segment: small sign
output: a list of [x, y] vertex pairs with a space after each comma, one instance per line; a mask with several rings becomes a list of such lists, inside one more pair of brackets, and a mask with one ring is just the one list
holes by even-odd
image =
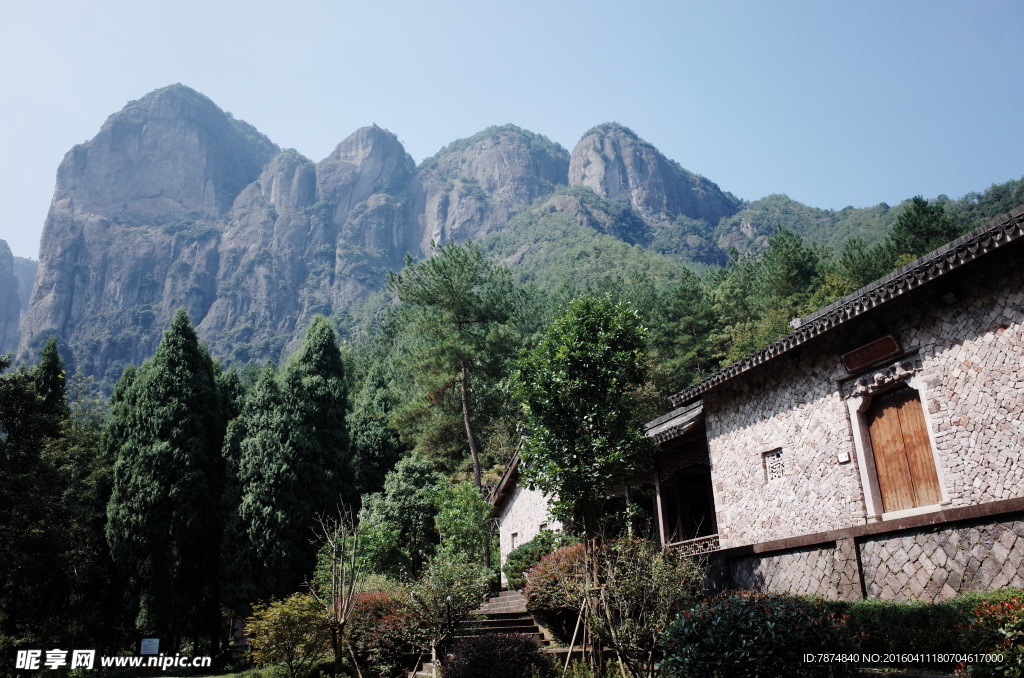
[[890, 358], [896, 357], [902, 353], [902, 349], [896, 338], [890, 334], [845, 354], [841, 358], [848, 372], [853, 373], [866, 368], [874, 366]]
[[140, 645], [140, 655], [155, 655], [159, 654], [159, 638], [142, 638]]

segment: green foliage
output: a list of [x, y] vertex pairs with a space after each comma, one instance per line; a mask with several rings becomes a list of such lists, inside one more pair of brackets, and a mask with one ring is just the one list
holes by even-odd
[[363, 380], [361, 388], [354, 399], [353, 409], [349, 419], [356, 490], [359, 496], [380, 491], [383, 487], [386, 474], [396, 465], [404, 450], [397, 431], [389, 424], [388, 417], [398, 404], [390, 383], [393, 375], [389, 365], [382, 361], [373, 363], [369, 372]]
[[590, 535], [599, 533], [603, 510], [611, 491], [630, 481], [650, 451], [650, 443], [644, 436], [630, 394], [644, 383], [646, 376], [646, 334], [637, 313], [624, 304], [614, 304], [610, 300], [585, 297], [575, 300], [564, 314], [554, 320], [536, 346], [524, 352], [513, 375], [513, 393], [521, 405], [530, 434], [522, 447], [522, 476], [526, 484], [554, 498], [551, 514], [574, 532]]
[[658, 645], [661, 634], [681, 610], [695, 604], [703, 594], [704, 564], [693, 558], [680, 558], [662, 551], [659, 546], [648, 540], [624, 538], [604, 545], [596, 554], [593, 580], [600, 581], [601, 589], [588, 613], [588, 627], [606, 645], [612, 648], [633, 676], [654, 678], [657, 674], [657, 664], [661, 659]]
[[550, 655], [543, 653], [537, 640], [531, 637], [519, 634], [487, 634], [463, 639], [453, 645], [451, 658], [444, 664], [444, 678], [546, 678], [552, 676], [554, 672], [553, 662]]
[[434, 552], [439, 541], [435, 521], [436, 514], [435, 489], [444, 479], [431, 462], [418, 455], [412, 455], [400, 461], [386, 477], [383, 494], [373, 494], [365, 496], [359, 518], [362, 543], [362, 555], [365, 571], [385, 575], [400, 581], [415, 579], [420, 575], [427, 561]]
[[509, 589], [522, 589], [526, 584], [525, 573], [539, 563], [544, 556], [563, 546], [574, 543], [575, 539], [560, 531], [542, 530], [535, 537], [512, 550], [507, 556], [502, 569]]
[[505, 360], [517, 340], [510, 324], [518, 304], [518, 295], [507, 268], [487, 260], [481, 249], [473, 244], [459, 245], [452, 242], [435, 249], [434, 256], [424, 261], [408, 264], [399, 274], [388, 274], [388, 289], [399, 298], [409, 354], [402, 364], [417, 396], [408, 400], [395, 414], [396, 427], [411, 434], [419, 449], [435, 457], [446, 456], [446, 450], [437, 445], [439, 429], [450, 433], [460, 414], [465, 445], [462, 449], [469, 452], [476, 486], [482, 486], [480, 456], [474, 431], [500, 411], [503, 401], [496, 396], [493, 386], [504, 375]]
[[313, 574], [317, 548], [310, 538], [317, 516], [332, 515], [338, 506], [354, 500], [353, 478], [346, 427], [346, 380], [344, 367], [329, 322], [318, 316], [309, 327], [305, 341], [280, 376], [271, 366], [265, 369], [247, 395], [239, 417], [232, 422], [224, 446], [224, 457], [229, 472], [224, 504], [229, 517], [225, 532], [225, 549], [230, 561], [224, 566], [225, 601], [238, 610], [258, 599], [283, 596], [296, 589]]
[[895, 225], [886, 240], [886, 251], [894, 266], [900, 266], [921, 256], [955, 238], [959, 234], [952, 218], [947, 215], [942, 205], [929, 202], [918, 195], [912, 199], [910, 205], [900, 213]]
[[1020, 678], [1024, 673], [1024, 598], [1014, 597], [1008, 599], [984, 602], [974, 609], [972, 617], [969, 622], [960, 626], [961, 633], [959, 646], [965, 653], [996, 654], [1003, 656], [1003, 661], [997, 663], [981, 661], [957, 667], [969, 676], [989, 677], [1002, 676]]
[[115, 451], [113, 488], [108, 508], [107, 539], [114, 559], [138, 596], [137, 629], [168, 638], [174, 648], [186, 632], [198, 639], [217, 618], [218, 601], [214, 593], [221, 528], [219, 508], [223, 471], [220, 453], [226, 425], [212, 361], [200, 344], [185, 313], [179, 310], [154, 355], [134, 376], [126, 372], [125, 383], [116, 389], [108, 432], [109, 443]]
[[76, 645], [106, 646], [117, 638], [119, 599], [110, 593], [113, 574], [103, 529], [110, 484], [111, 462], [104, 454], [102, 439], [104, 408], [89, 391], [90, 383], [75, 378], [67, 389], [62, 359], [52, 339], [43, 346], [39, 365], [4, 374], [10, 362], [0, 355], [0, 561], [4, 564], [0, 571], [0, 652], [9, 657], [13, 648]]
[[496, 550], [497, 540], [493, 538], [491, 512], [493, 507], [472, 482], [465, 481], [454, 484], [443, 482], [435, 489], [435, 502], [437, 510], [435, 524], [440, 540], [438, 556], [443, 558], [464, 557], [469, 561], [481, 565], [498, 561]]
[[430, 643], [432, 658], [443, 657], [450, 641], [461, 624], [470, 619], [474, 610], [481, 605], [489, 587], [489, 574], [487, 570], [458, 555], [433, 558], [428, 564], [421, 579], [411, 586], [409, 593], [419, 626]]
[[[872, 599], [849, 602], [828, 602], [828, 606], [832, 611], [849, 616], [849, 633], [861, 639], [861, 652], [880, 655], [901, 655], [907, 647], [923, 654], [940, 655], [949, 653], [951, 647], [963, 652], [983, 652], [974, 646], [964, 645], [963, 630], [973, 619], [975, 610], [998, 605], [1003, 601], [1022, 596], [1021, 589], [1004, 589], [985, 593], [967, 593], [956, 598], [936, 603], [914, 602], [901, 602]], [[953, 669], [952, 664], [914, 662], [905, 664], [893, 663], [888, 666], [945, 671]]]
[[328, 657], [329, 631], [324, 610], [316, 600], [307, 595], [296, 593], [284, 599], [254, 606], [253, 613], [246, 623], [246, 630], [249, 636], [252, 656], [257, 665], [265, 666], [283, 663], [292, 678], [297, 678], [307, 675], [316, 664]]
[[669, 678], [699, 675], [714, 678], [773, 676], [825, 676], [850, 675], [851, 666], [839, 663], [806, 663], [802, 661], [803, 653], [849, 653], [858, 651], [857, 639], [848, 630], [848, 617], [827, 610], [824, 603], [781, 594], [740, 592], [729, 592], [684, 612], [666, 629], [661, 641], [664, 658], [661, 664], [663, 674]]

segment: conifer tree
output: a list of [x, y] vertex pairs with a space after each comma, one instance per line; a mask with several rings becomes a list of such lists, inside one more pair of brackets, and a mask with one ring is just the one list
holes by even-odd
[[296, 471], [303, 480], [305, 494], [309, 503], [310, 519], [317, 513], [335, 513], [339, 502], [350, 505], [355, 498], [353, 476], [346, 422], [347, 400], [345, 370], [332, 326], [326, 318], [319, 316], [314, 319], [298, 352], [290, 358], [283, 375], [283, 404], [290, 428], [290, 443], [295, 449]]
[[184, 311], [178, 311], [154, 355], [133, 376], [127, 369], [115, 393], [108, 433], [109, 444], [116, 453], [112, 494], [108, 508], [107, 539], [115, 562], [133, 582], [138, 595], [137, 627], [140, 632], [158, 634], [172, 652], [189, 633], [197, 647], [206, 632], [215, 652], [219, 617], [216, 577], [221, 528], [219, 508], [223, 468], [220, 454], [225, 427], [213, 361], [200, 343]]
[[316, 559], [316, 546], [311, 541], [317, 516], [334, 513], [339, 505], [354, 501], [352, 471], [346, 431], [344, 368], [332, 328], [327, 320], [319, 316], [312, 322], [302, 347], [291, 359], [280, 378], [272, 367], [265, 370], [246, 398], [240, 415], [231, 425], [223, 451], [229, 472], [225, 502], [229, 517], [225, 535], [225, 552], [230, 560], [224, 568], [229, 605], [240, 611], [258, 599], [284, 596], [295, 591], [312, 575]]
[[[511, 353], [515, 342], [510, 326], [519, 298], [508, 269], [488, 261], [479, 247], [472, 244], [459, 245], [452, 242], [435, 249], [434, 256], [422, 262], [410, 263], [400, 274], [389, 274], [388, 287], [399, 298], [406, 312], [404, 319], [420, 340], [412, 348], [416, 381], [427, 388], [424, 399], [412, 405], [412, 409], [455, 403], [461, 416], [464, 440], [470, 454], [475, 482], [479, 489], [482, 485], [480, 453], [478, 443], [479, 408], [474, 408], [473, 381], [485, 375], [497, 382], [503, 371], [502, 357]], [[476, 385], [477, 392], [485, 390]]]

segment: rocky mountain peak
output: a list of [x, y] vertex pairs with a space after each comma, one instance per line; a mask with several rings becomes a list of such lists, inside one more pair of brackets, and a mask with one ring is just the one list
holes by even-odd
[[688, 171], [669, 159], [630, 129], [616, 123], [605, 123], [589, 130], [572, 150], [569, 168], [569, 184], [588, 186], [603, 198], [628, 203], [653, 224], [669, 224], [678, 216], [704, 220], [710, 225], [716, 224], [720, 218], [734, 214], [738, 209], [738, 201], [722, 192], [714, 183]]
[[373, 125], [358, 129], [337, 145], [333, 153], [316, 165], [316, 172], [320, 199], [335, 204], [334, 221], [339, 224], [345, 223], [352, 208], [377, 192], [396, 190], [404, 185], [415, 172], [415, 164], [395, 134], [377, 126]]
[[424, 189], [425, 241], [468, 240], [500, 228], [513, 216], [526, 208], [536, 199], [552, 192], [556, 186], [567, 182], [569, 158], [566, 150], [546, 137], [510, 124], [488, 128], [473, 136], [453, 142], [420, 165], [420, 176]]
[[124, 213], [147, 217], [214, 216], [226, 213], [241, 190], [258, 176], [262, 167], [277, 150], [275, 145], [249, 125], [235, 120], [203, 95], [185, 86], [178, 84], [157, 90], [138, 100], [130, 102], [120, 111], [110, 116], [93, 139], [71, 149], [58, 169], [55, 203], [79, 213], [119, 214]]

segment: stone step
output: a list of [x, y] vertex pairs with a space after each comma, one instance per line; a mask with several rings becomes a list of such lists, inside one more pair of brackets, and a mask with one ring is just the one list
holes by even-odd
[[457, 633], [459, 637], [467, 637], [476, 635], [499, 634], [512, 634], [531, 635], [540, 633], [539, 627], [531, 623], [507, 627], [491, 627], [487, 626], [468, 628], [460, 628]]
[[483, 627], [494, 628], [502, 628], [522, 626], [536, 626], [533, 618], [527, 615], [517, 615], [499, 618], [490, 618], [466, 621], [462, 626], [465, 628], [479, 628]]

